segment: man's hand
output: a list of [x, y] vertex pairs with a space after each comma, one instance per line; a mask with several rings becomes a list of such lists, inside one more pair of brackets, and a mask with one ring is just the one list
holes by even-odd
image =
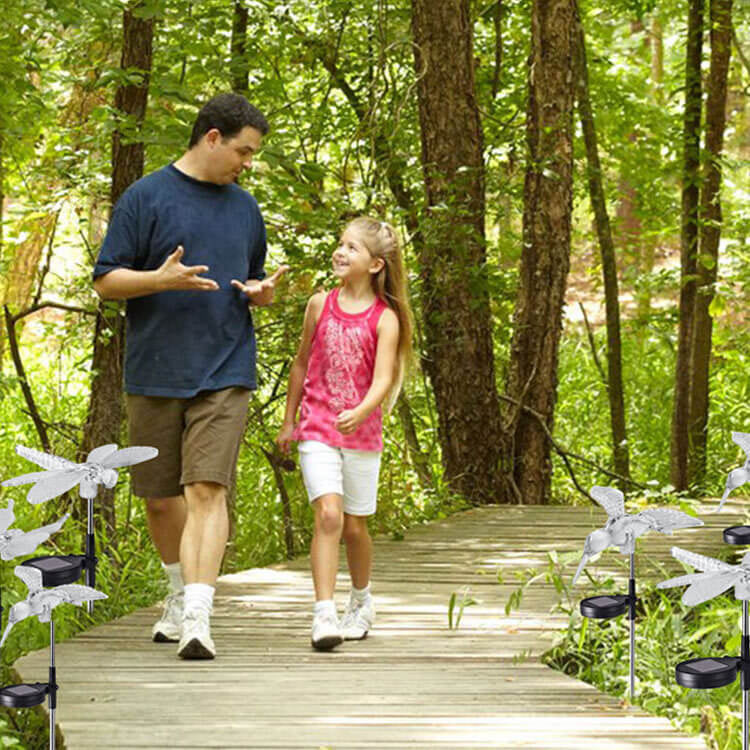
[[244, 293], [252, 304], [259, 306], [269, 305], [273, 300], [275, 287], [280, 278], [289, 270], [289, 266], [281, 265], [273, 275], [261, 281], [252, 279], [248, 280], [244, 283], [234, 279], [230, 282], [233, 286]]
[[355, 408], [350, 410], [344, 410], [337, 415], [335, 427], [341, 433], [345, 435], [353, 433], [360, 425], [364, 421], [365, 417], [360, 410]]
[[164, 262], [156, 272], [159, 286], [161, 290], [201, 290], [210, 291], [219, 289], [217, 282], [211, 279], [201, 277], [198, 275], [209, 271], [209, 266], [185, 266], [181, 262], [185, 249], [180, 245]]

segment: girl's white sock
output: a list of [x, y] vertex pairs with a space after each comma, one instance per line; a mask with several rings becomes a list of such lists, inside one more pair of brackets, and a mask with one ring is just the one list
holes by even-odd
[[370, 585], [368, 582], [368, 585], [362, 589], [358, 589], [352, 585], [351, 592], [351, 597], [352, 601], [359, 604], [364, 603], [371, 595]]
[[215, 589], [214, 587], [206, 584], [196, 583], [184, 585], [184, 610], [193, 609], [200, 609], [211, 613], [213, 604], [213, 600]]
[[181, 570], [181, 565], [179, 561], [171, 564], [166, 564], [162, 561], [162, 566], [168, 578], [170, 593], [179, 593], [183, 592], [184, 586]]

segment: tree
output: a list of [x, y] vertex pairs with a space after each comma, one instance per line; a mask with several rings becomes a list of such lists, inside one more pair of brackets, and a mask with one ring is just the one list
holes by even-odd
[[709, 396], [709, 377], [713, 322], [710, 310], [717, 275], [719, 246], [722, 218], [720, 198], [722, 154], [727, 102], [727, 81], [731, 51], [731, 22], [732, 0], [710, 0], [710, 37], [711, 47], [710, 70], [707, 83], [705, 152], [700, 204], [699, 253], [697, 260], [697, 288], [695, 297], [694, 324], [689, 372], [691, 376], [690, 401], [688, 482], [692, 484], [703, 479], [705, 471]]
[[424, 243], [419, 250], [422, 316], [425, 336], [423, 362], [434, 390], [439, 419], [439, 431], [445, 477], [451, 487], [476, 503], [498, 502], [498, 464], [501, 448], [502, 428], [495, 379], [486, 261], [483, 137], [475, 93], [472, 35], [468, 0], [412, 0], [412, 21], [422, 152], [422, 163], [427, 206], [421, 224]]
[[[572, 200], [572, 119], [574, 102], [575, 0], [535, 0], [532, 6], [532, 35], [528, 85], [529, 89], [526, 125], [528, 157], [524, 187], [523, 246], [506, 393], [512, 401], [505, 414], [509, 437], [506, 466], [517, 500], [532, 504], [546, 503], [549, 497], [551, 473], [550, 447], [546, 431], [552, 432], [557, 392], [558, 349], [562, 327], [562, 310], [570, 259], [570, 239]], [[533, 415], [521, 406], [532, 408]]]
[[683, 157], [681, 231], [681, 267], [678, 342], [671, 432], [670, 469], [671, 482], [678, 491], [688, 487], [689, 413], [690, 405], [690, 363], [696, 290], [696, 273], [697, 267], [700, 143], [702, 94], [701, 71], [703, 26], [703, 0], [689, 0], [689, 8], [686, 53], [685, 96], [683, 127]]
[[607, 358], [608, 368], [607, 387], [609, 399], [613, 452], [614, 470], [623, 477], [629, 477], [629, 454], [627, 442], [621, 348], [619, 298], [616, 259], [609, 217], [607, 211], [599, 157], [595, 124], [589, 92], [586, 50], [584, 30], [579, 17], [577, 17], [577, 58], [576, 71], [578, 108], [582, 126], [586, 151], [589, 194], [594, 215], [602, 262], [607, 326]]
[[[152, 58], [153, 18], [142, 15], [145, 2], [138, 0], [129, 4], [123, 11], [123, 40], [121, 66], [124, 81], [116, 88], [115, 103], [118, 121], [112, 137], [112, 175], [110, 195], [110, 203], [113, 207], [126, 188], [143, 175], [144, 155], [144, 142], [138, 137], [145, 115]], [[122, 375], [125, 327], [121, 303], [103, 302], [99, 304], [96, 321], [92, 367], [93, 373], [88, 415], [81, 444], [82, 457], [99, 444], [119, 442], [122, 419]], [[103, 518], [112, 531], [115, 526], [114, 492], [102, 489], [100, 496]]]

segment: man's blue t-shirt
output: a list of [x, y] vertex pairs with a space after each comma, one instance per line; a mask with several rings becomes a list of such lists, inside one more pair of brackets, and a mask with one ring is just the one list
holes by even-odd
[[231, 280], [263, 279], [266, 250], [265, 227], [256, 200], [236, 184], [218, 185], [193, 179], [171, 164], [135, 182], [123, 194], [114, 209], [93, 275], [94, 279], [116, 269], [152, 270], [159, 268], [179, 244], [185, 249], [181, 262], [186, 266], [207, 265], [210, 271], [200, 275], [217, 281], [218, 291], [167, 291], [127, 300], [127, 345], [124, 379], [126, 393], [187, 399], [204, 390], [217, 390], [232, 386], [256, 388], [256, 343], [247, 297], [229, 284]]

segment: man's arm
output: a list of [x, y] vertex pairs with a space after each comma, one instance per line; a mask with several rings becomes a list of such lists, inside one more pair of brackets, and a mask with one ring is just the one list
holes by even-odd
[[218, 289], [218, 284], [212, 279], [203, 278], [197, 275], [209, 271], [209, 266], [185, 266], [180, 262], [185, 250], [179, 245], [158, 269], [144, 271], [125, 268], [117, 268], [95, 279], [93, 286], [98, 295], [103, 299], [116, 299], [120, 300], [134, 298], [169, 290], [202, 290], [209, 291]]

